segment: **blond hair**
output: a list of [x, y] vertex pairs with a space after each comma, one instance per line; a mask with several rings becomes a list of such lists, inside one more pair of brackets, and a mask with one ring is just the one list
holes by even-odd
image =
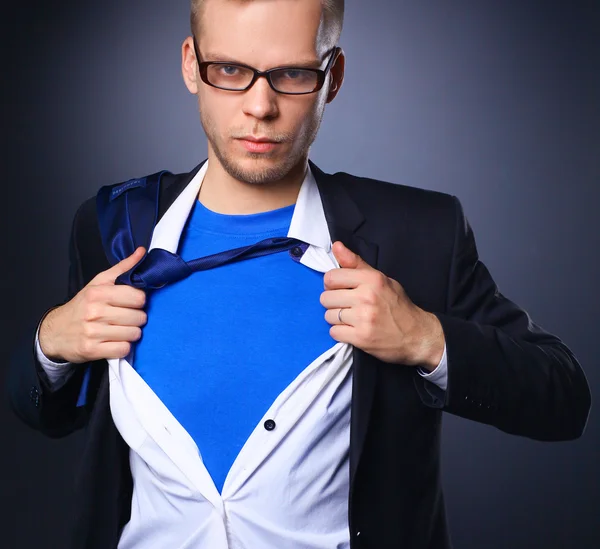
[[[337, 43], [342, 32], [345, 4], [345, 0], [321, 0], [323, 7], [323, 19], [328, 31], [328, 34], [334, 38], [333, 43]], [[199, 29], [203, 3], [207, 0], [191, 0], [191, 5], [190, 22], [192, 34], [195, 34]], [[256, 0], [235, 0], [241, 2], [250, 2]]]

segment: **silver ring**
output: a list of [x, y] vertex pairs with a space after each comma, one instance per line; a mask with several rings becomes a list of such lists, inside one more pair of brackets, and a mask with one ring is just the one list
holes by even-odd
[[340, 308], [338, 314], [338, 319], [341, 324], [345, 324], [344, 321], [343, 321], [341, 316], [342, 312], [342, 310], [344, 309]]

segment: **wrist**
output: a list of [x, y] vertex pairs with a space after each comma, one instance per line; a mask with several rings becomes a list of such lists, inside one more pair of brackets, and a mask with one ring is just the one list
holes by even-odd
[[442, 326], [437, 316], [426, 311], [422, 311], [424, 321], [422, 322], [423, 330], [422, 334], [418, 339], [420, 343], [418, 353], [417, 351], [416, 365], [431, 373], [437, 368], [443, 356], [445, 345], [445, 339]]
[[67, 362], [61, 355], [55, 344], [54, 330], [57, 311], [58, 307], [55, 307], [46, 313], [41, 322], [38, 333], [38, 340], [40, 348], [45, 357], [51, 361], [56, 363]]

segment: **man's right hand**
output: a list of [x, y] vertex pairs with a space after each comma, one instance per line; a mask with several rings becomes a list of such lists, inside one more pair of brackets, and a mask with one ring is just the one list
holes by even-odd
[[147, 316], [143, 308], [146, 301], [145, 292], [127, 285], [115, 285], [116, 278], [136, 265], [144, 255], [145, 251], [144, 247], [138, 247], [134, 253], [109, 269], [98, 274], [76, 295], [70, 301], [50, 311], [43, 320], [39, 332], [39, 341], [41, 349], [45, 356], [56, 362], [82, 363], [101, 359], [122, 358], [129, 354], [132, 342], [139, 340], [142, 333], [141, 327], [147, 323]]

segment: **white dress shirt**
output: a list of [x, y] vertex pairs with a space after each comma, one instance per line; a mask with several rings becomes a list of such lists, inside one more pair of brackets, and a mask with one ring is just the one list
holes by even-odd
[[[318, 549], [349, 549], [348, 509], [350, 414], [352, 383], [352, 345], [337, 343], [308, 365], [276, 399], [254, 429], [230, 468], [221, 494], [216, 488], [202, 460], [201, 451], [188, 433], [130, 364], [131, 357], [108, 360], [111, 411], [115, 425], [130, 448], [130, 464], [134, 484], [130, 520], [121, 533], [118, 549]], [[323, 273], [339, 266], [331, 250], [331, 241], [317, 185], [309, 168], [301, 187], [287, 236], [306, 242], [309, 246], [300, 261], [306, 266]], [[206, 162], [156, 225], [149, 249], [157, 247], [176, 253], [183, 228], [197, 197], [208, 166]], [[36, 336], [37, 354], [51, 385], [57, 388], [65, 382], [74, 366], [50, 362], [43, 354]], [[445, 390], [447, 379], [446, 348], [440, 363], [431, 374], [419, 369], [419, 373]], [[269, 430], [264, 426], [267, 419], [276, 427]]]

